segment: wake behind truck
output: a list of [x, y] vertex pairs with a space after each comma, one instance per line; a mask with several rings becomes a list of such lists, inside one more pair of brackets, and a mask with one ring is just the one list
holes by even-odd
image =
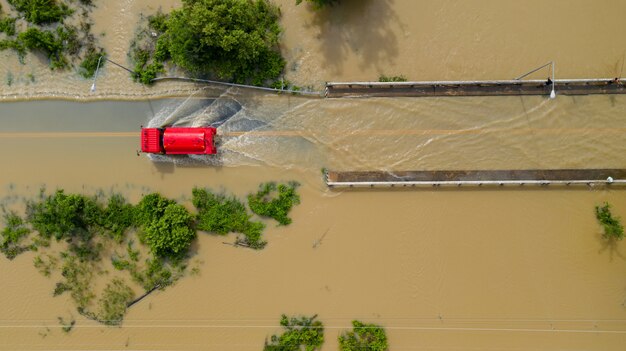
[[185, 127], [181, 128], [173, 127], [167, 127], [163, 128], [141, 128], [141, 150], [145, 153], [151, 153], [171, 155], [200, 154], [205, 154], [209, 155], [217, 153], [215, 142], [216, 128], [212, 127]]

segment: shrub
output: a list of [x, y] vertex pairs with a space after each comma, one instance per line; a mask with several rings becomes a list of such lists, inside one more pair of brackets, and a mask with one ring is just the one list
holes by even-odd
[[72, 14], [74, 12], [65, 3], [61, 2], [60, 4], [55, 0], [7, 0], [9, 4], [13, 6], [17, 11], [23, 14], [26, 20], [32, 23], [40, 25], [41, 24], [46, 24], [55, 22], [59, 22], [66, 17]]
[[25, 238], [32, 232], [26, 225], [23, 219], [14, 212], [4, 212], [4, 218], [5, 226], [0, 233], [2, 240], [0, 247], [0, 251], [9, 259], [13, 259], [22, 252], [29, 250], [33, 246], [21, 246], [20, 244], [24, 238]]
[[303, 349], [309, 351], [320, 349], [324, 341], [324, 328], [322, 322], [314, 320], [318, 316], [294, 318], [296, 317], [288, 318], [284, 313], [281, 317], [280, 325], [286, 330], [282, 335], [272, 335], [268, 344], [267, 339], [264, 346], [264, 351], [299, 351]]
[[159, 10], [156, 14], [148, 17], [148, 23], [149, 27], [158, 33], [164, 33], [167, 29], [167, 25], [168, 15], [164, 14], [160, 11]]
[[46, 30], [42, 31], [36, 28], [30, 27], [26, 31], [19, 33], [17, 40], [25, 49], [42, 51], [50, 60], [50, 66], [52, 69], [59, 68], [65, 68], [68, 64], [67, 60], [62, 52], [63, 48], [63, 44], [62, 40], [56, 37], [53, 32]]
[[603, 225], [604, 229], [603, 238], [608, 239], [612, 239], [619, 240], [623, 239], [624, 235], [624, 229], [618, 217], [613, 217], [613, 216], [610, 210], [611, 205], [605, 202], [603, 206], [595, 206], [596, 217], [599, 222]]
[[353, 327], [353, 331], [346, 332], [339, 336], [338, 340], [341, 351], [359, 351], [363, 350], [374, 351], [386, 351], [388, 347], [387, 339], [385, 331], [382, 327], [374, 324], [365, 324], [359, 321], [356, 320], [352, 321]]
[[92, 78], [95, 74], [98, 67], [98, 63], [101, 57], [105, 57], [106, 55], [102, 49], [98, 50], [94, 47], [89, 47], [85, 56], [79, 67], [79, 74], [85, 78]]
[[251, 210], [258, 215], [263, 216], [270, 217], [276, 220], [282, 225], [290, 224], [292, 220], [287, 216], [293, 206], [300, 203], [300, 198], [296, 191], [299, 184], [295, 182], [291, 182], [287, 184], [277, 184], [273, 182], [260, 184], [260, 190], [255, 194], [248, 195], [248, 204]]
[[125, 198], [120, 194], [114, 194], [109, 198], [107, 206], [102, 213], [101, 224], [118, 242], [122, 242], [125, 232], [134, 224], [134, 213], [135, 215], [134, 207], [126, 202]]
[[192, 201], [198, 211], [197, 218], [197, 229], [222, 235], [232, 232], [244, 233], [246, 240], [237, 242], [255, 249], [259, 249], [265, 246], [265, 242], [261, 239], [262, 232], [265, 227], [264, 223], [251, 221], [243, 203], [234, 197], [227, 197], [222, 194], [215, 194], [206, 189], [194, 188], [192, 192], [193, 196]]
[[94, 199], [84, 196], [76, 194], [65, 194], [63, 190], [57, 190], [53, 195], [45, 197], [38, 202], [33, 201], [27, 202], [27, 219], [38, 233], [46, 238], [55, 237], [57, 240], [79, 236], [87, 239], [91, 237], [89, 230], [90, 227], [96, 225], [102, 213], [100, 208]]
[[379, 78], [379, 82], [406, 82], [407, 80], [407, 79], [404, 75], [396, 76], [389, 76], [381, 75]]
[[9, 18], [4, 18], [0, 19], [0, 32], [4, 32], [7, 36], [12, 36], [16, 34], [16, 25], [15, 27], [16, 18], [12, 18], [8, 17]]

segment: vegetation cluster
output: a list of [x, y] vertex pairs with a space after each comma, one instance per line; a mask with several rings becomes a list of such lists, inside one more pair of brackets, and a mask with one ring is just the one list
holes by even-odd
[[285, 66], [285, 61], [277, 48], [281, 29], [279, 24], [280, 10], [268, 0], [183, 0], [183, 7], [168, 14], [159, 13], [149, 17], [139, 29], [130, 49], [130, 56], [133, 61], [136, 74], [135, 79], [145, 84], [151, 84], [153, 79], [165, 70], [165, 65], [169, 63], [184, 70], [194, 77], [217, 79], [238, 83], [270, 86], [275, 85]]
[[[200, 230], [222, 235], [232, 232], [243, 234], [243, 238], [237, 238], [235, 244], [255, 249], [262, 249], [267, 243], [261, 238], [265, 224], [260, 221], [253, 221], [244, 204], [235, 197], [214, 193], [207, 189], [193, 188], [193, 202], [198, 214], [193, 214], [184, 206], [157, 193], [144, 195], [137, 205], [132, 205], [120, 194], [105, 195], [101, 192], [93, 196], [78, 194], [69, 194], [60, 189], [49, 195], [42, 189], [38, 197], [27, 201], [25, 215], [21, 216], [14, 211], [3, 208], [5, 225], [0, 234], [0, 251], [10, 260], [26, 251], [38, 251], [33, 264], [45, 276], [51, 277], [56, 272], [60, 273], [60, 280], [54, 288], [54, 296], [69, 293], [79, 313], [89, 318], [108, 325], [117, 325], [121, 323], [128, 307], [157, 289], [164, 289], [184, 276], [190, 256], [190, 247]], [[98, 292], [94, 290], [94, 279], [109, 279], [103, 290]], [[143, 295], [136, 299], [133, 285], [144, 289]], [[269, 207], [271, 213], [286, 213], [284, 207], [279, 211]], [[110, 274], [106, 267], [110, 265], [119, 274]], [[62, 250], [58, 252], [51, 247], [54, 241]], [[296, 193], [291, 193], [292, 198], [299, 198]], [[111, 261], [102, 259], [109, 256]], [[285, 206], [277, 203], [276, 207]]]
[[381, 75], [379, 78], [379, 82], [406, 82], [407, 80], [407, 78], [403, 75], [395, 76], [391, 76]]
[[255, 194], [248, 195], [248, 201], [251, 211], [260, 216], [271, 217], [277, 221], [282, 225], [286, 225], [290, 224], [292, 220], [287, 216], [292, 207], [300, 203], [300, 198], [296, 191], [299, 184], [295, 182], [291, 182], [287, 184], [277, 184], [273, 182], [269, 182], [260, 185], [259, 191]]
[[611, 208], [610, 204], [605, 202], [604, 205], [595, 207], [595, 211], [596, 217], [599, 222], [603, 227], [604, 230], [603, 235], [604, 239], [619, 240], [623, 239], [624, 235], [624, 229], [619, 218], [612, 215], [610, 208]]
[[[320, 349], [324, 342], [324, 326], [322, 322], [316, 319], [317, 315], [310, 317], [305, 316], [295, 317], [289, 317], [283, 314], [280, 320], [280, 324], [285, 331], [279, 335], [272, 335], [269, 341], [265, 339], [264, 351], [302, 351], [300, 350], [312, 351]], [[339, 348], [342, 351], [388, 351], [388, 346], [386, 332], [381, 326], [373, 324], [367, 324], [357, 320], [352, 320], [353, 330], [342, 333], [338, 336]]]
[[206, 189], [193, 188], [193, 205], [198, 209], [198, 223], [197, 228], [204, 231], [216, 233], [222, 235], [232, 232], [237, 233], [241, 233], [244, 237], [237, 240], [235, 244], [249, 247], [255, 249], [261, 249], [266, 245], [266, 241], [262, 240], [261, 235], [265, 227], [264, 223], [256, 221], [252, 221], [243, 203], [233, 196], [229, 197], [223, 194], [215, 194]]
[[357, 320], [352, 321], [353, 331], [349, 331], [342, 334], [338, 338], [340, 349], [342, 351], [359, 351], [363, 350], [374, 351], [384, 351], [388, 350], [388, 344], [385, 330], [380, 326], [373, 324], [366, 324]]
[[[98, 47], [96, 38], [91, 32], [92, 22], [89, 17], [93, 4], [91, 0], [70, 1], [66, 0], [7, 0], [11, 7], [10, 13], [4, 13], [0, 7], [0, 32], [5, 33], [0, 38], [0, 50], [13, 49], [17, 54], [20, 62], [24, 63], [25, 56], [28, 52], [43, 54], [46, 58], [51, 69], [64, 69], [75, 67], [81, 75], [87, 78], [94, 75], [99, 57], [105, 54], [104, 49]], [[70, 24], [70, 18], [79, 22], [78, 26]], [[18, 28], [26, 28], [19, 31]]]
[[264, 351], [298, 351], [302, 350], [311, 351], [320, 349], [324, 341], [324, 327], [322, 321], [316, 320], [317, 316], [308, 317], [304, 316], [300, 317], [292, 317], [290, 318], [283, 314], [281, 317], [280, 324], [285, 330], [281, 335], [272, 335], [269, 342], [265, 340]]

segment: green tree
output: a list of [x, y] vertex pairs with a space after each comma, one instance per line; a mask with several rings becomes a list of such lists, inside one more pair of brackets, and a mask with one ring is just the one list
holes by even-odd
[[182, 9], [174, 11], [170, 14], [163, 40], [168, 43], [168, 50], [173, 63], [195, 74], [203, 75], [210, 74], [226, 80], [232, 80], [239, 83], [248, 83], [260, 85], [278, 77], [284, 69], [285, 62], [278, 50], [278, 38], [281, 31], [279, 24], [280, 9], [266, 0], [184, 0]]
[[315, 320], [317, 316], [307, 317], [304, 316], [299, 318], [295, 317], [290, 318], [283, 314], [281, 317], [280, 325], [286, 330], [282, 335], [272, 335], [269, 342], [265, 341], [264, 351], [298, 351], [302, 350], [309, 351], [320, 349], [324, 341], [324, 328], [322, 322]]
[[152, 222], [163, 216], [166, 208], [172, 204], [176, 204], [175, 201], [168, 199], [157, 193], [150, 193], [152, 194], [145, 195], [136, 206], [134, 219], [137, 226], [147, 226]]
[[370, 351], [386, 351], [388, 347], [387, 339], [385, 331], [382, 327], [374, 324], [365, 324], [359, 321], [355, 320], [352, 321], [353, 327], [353, 331], [348, 331], [340, 335], [338, 338], [340, 350], [345, 351], [361, 351], [365, 350]]
[[154, 254], [161, 257], [166, 257], [179, 258], [186, 254], [191, 243], [195, 238], [196, 234], [195, 230], [191, 227], [193, 217], [184, 206], [176, 204], [170, 204], [165, 207], [162, 216], [155, 219], [145, 226], [142, 237], [147, 243]]

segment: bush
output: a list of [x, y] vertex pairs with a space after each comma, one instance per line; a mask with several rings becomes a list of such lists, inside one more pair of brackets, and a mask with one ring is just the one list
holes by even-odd
[[7, 0], [9, 4], [13, 6], [18, 12], [22, 13], [27, 21], [38, 25], [51, 23], [55, 22], [59, 22], [66, 17], [72, 14], [74, 12], [65, 3], [61, 2], [60, 4], [55, 0]]
[[43, 31], [30, 27], [26, 31], [19, 33], [17, 40], [25, 49], [42, 51], [49, 59], [51, 68], [65, 68], [68, 64], [67, 60], [63, 54], [63, 44], [62, 40], [56, 37], [53, 32], [47, 30]]
[[21, 246], [20, 244], [24, 238], [25, 238], [32, 232], [26, 225], [23, 219], [14, 212], [5, 212], [4, 217], [5, 227], [0, 233], [2, 240], [0, 247], [0, 251], [9, 259], [13, 259], [19, 254], [32, 248], [31, 246]]
[[406, 82], [407, 80], [407, 79], [404, 75], [396, 76], [389, 76], [381, 75], [379, 78], [379, 82]]
[[264, 247], [265, 243], [261, 238], [262, 231], [265, 227], [264, 223], [251, 221], [243, 203], [234, 197], [227, 197], [221, 194], [217, 195], [206, 189], [194, 188], [192, 192], [193, 196], [192, 201], [198, 211], [197, 218], [197, 229], [222, 235], [232, 232], [237, 232], [245, 235], [246, 240], [238, 242], [257, 249]]
[[341, 351], [359, 351], [363, 350], [374, 351], [386, 351], [388, 347], [387, 339], [385, 331], [382, 327], [374, 324], [365, 324], [359, 321], [356, 320], [352, 321], [353, 327], [353, 331], [346, 332], [339, 336], [338, 340]]
[[148, 17], [148, 21], [149, 27], [155, 31], [159, 34], [160, 34], [164, 33], [167, 29], [167, 25], [168, 15], [164, 14], [160, 11], [153, 15]]
[[0, 19], [0, 32], [4, 32], [7, 36], [12, 36], [16, 34], [16, 25], [15, 27], [16, 18], [4, 18]]
[[612, 239], [619, 240], [623, 239], [624, 235], [624, 229], [618, 217], [613, 217], [613, 216], [610, 210], [610, 204], [606, 203], [602, 206], [595, 206], [596, 217], [599, 222], [603, 225], [604, 229], [603, 238], [608, 239]]
[[79, 74], [85, 78], [92, 78], [95, 74], [98, 67], [98, 63], [101, 57], [107, 57], [103, 49], [98, 50], [94, 47], [89, 47], [85, 56], [79, 67]]
[[309, 351], [320, 349], [324, 341], [324, 328], [322, 322], [315, 320], [317, 316], [310, 317], [290, 318], [283, 314], [281, 317], [280, 325], [286, 330], [282, 335], [272, 335], [268, 344], [267, 339], [264, 346], [264, 351], [299, 351], [303, 349]]
[[102, 213], [101, 226], [107, 230], [118, 242], [122, 241], [127, 230], [133, 225], [135, 212], [134, 207], [130, 204], [126, 203], [126, 199], [120, 194], [114, 194], [109, 198], [107, 206]]
[[58, 240], [76, 237], [87, 239], [91, 239], [90, 227], [97, 225], [102, 213], [101, 209], [94, 199], [84, 196], [76, 194], [65, 194], [63, 190], [57, 190], [53, 195], [45, 197], [38, 202], [33, 201], [27, 202], [27, 219], [38, 233], [46, 238], [54, 237]]
[[300, 198], [296, 191], [299, 184], [295, 182], [291, 182], [287, 184], [277, 184], [273, 182], [260, 184], [260, 190], [255, 194], [248, 195], [248, 204], [251, 210], [258, 215], [263, 216], [270, 217], [276, 220], [282, 225], [290, 224], [293, 221], [287, 216], [293, 206], [300, 203]]

